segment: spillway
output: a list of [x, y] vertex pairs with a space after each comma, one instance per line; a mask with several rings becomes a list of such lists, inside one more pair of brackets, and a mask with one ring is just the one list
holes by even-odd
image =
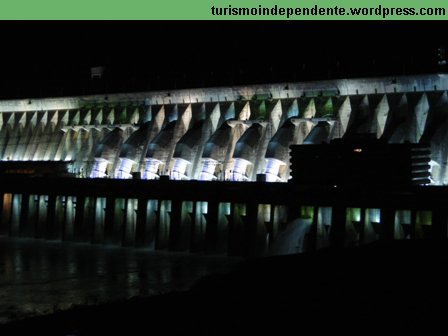
[[130, 178], [155, 179], [165, 176], [173, 180], [199, 180], [254, 181], [263, 173], [267, 182], [286, 182], [289, 178], [289, 146], [293, 144], [317, 144], [337, 138], [354, 136], [361, 133], [373, 133], [391, 143], [424, 142], [431, 144], [431, 171], [433, 184], [448, 184], [447, 162], [448, 154], [448, 74], [427, 75], [326, 81], [180, 90], [57, 98], [10, 100], [0, 101], [0, 159], [26, 161], [72, 161], [71, 171], [80, 177], [126, 179]]

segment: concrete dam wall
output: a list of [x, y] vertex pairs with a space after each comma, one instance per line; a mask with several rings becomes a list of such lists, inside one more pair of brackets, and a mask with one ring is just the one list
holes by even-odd
[[351, 137], [363, 133], [373, 133], [391, 143], [424, 142], [431, 144], [431, 171], [433, 184], [447, 184], [448, 132], [448, 74], [328, 81], [198, 89], [73, 97], [0, 101], [0, 160], [25, 161], [73, 161], [70, 169], [79, 177], [128, 179], [134, 177], [151, 180], [167, 174], [173, 180], [200, 180], [255, 181], [258, 174], [263, 174], [267, 182], [286, 182], [289, 178], [289, 146], [293, 144], [316, 144], [343, 137]]
[[443, 240], [447, 238], [448, 226], [448, 213], [446, 206], [448, 195], [448, 187], [433, 186], [411, 186], [404, 188], [303, 187], [295, 183], [284, 183], [213, 181], [205, 183], [200, 181], [147, 180], [52, 178], [31, 178], [16, 176], [0, 176], [0, 236], [18, 237], [147, 248], [153, 250], [182, 251], [240, 256], [256, 256], [297, 253], [314, 250], [330, 246], [337, 247], [359, 246], [377, 240], [426, 239]]

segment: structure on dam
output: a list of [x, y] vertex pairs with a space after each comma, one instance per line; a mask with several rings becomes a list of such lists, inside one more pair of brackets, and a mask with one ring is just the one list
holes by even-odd
[[[14, 175], [0, 174], [0, 235], [87, 242], [183, 251], [254, 255], [295, 253], [327, 246], [352, 246], [380, 239], [446, 239], [448, 234], [447, 187], [398, 184], [402, 168], [387, 176], [387, 161], [415, 157], [416, 161], [409, 161], [406, 180], [423, 184], [443, 185], [448, 183], [448, 74], [431, 75], [234, 87], [46, 99], [0, 101], [0, 159], [7, 161], [23, 161], [23, 165], [2, 165]], [[371, 147], [355, 147], [345, 161], [329, 150], [315, 170], [312, 163], [301, 164], [301, 160], [311, 160], [322, 143], [350, 143], [364, 134], [371, 134], [372, 140], [379, 142], [373, 158], [379, 162], [383, 179], [376, 179], [377, 169], [366, 161], [356, 170], [370, 169], [369, 186], [361, 188], [347, 178], [347, 161]], [[293, 160], [293, 175], [296, 168], [307, 183], [285, 183], [290, 177], [290, 145], [303, 145]], [[58, 177], [48, 173], [45, 162], [57, 162], [56, 167], [68, 166], [73, 175], [86, 178]], [[334, 169], [332, 162], [338, 163], [337, 183], [319, 182], [319, 172]], [[33, 171], [32, 161], [39, 161], [39, 170]], [[308, 174], [318, 182], [309, 186]], [[401, 148], [407, 149], [408, 154], [398, 155]], [[34, 179], [22, 173], [40, 175]], [[430, 169], [432, 180], [426, 180]]]
[[58, 98], [0, 101], [0, 159], [15, 161], [72, 161], [71, 172], [81, 177], [126, 179], [134, 177], [145, 179], [159, 179], [163, 174], [174, 180], [206, 180], [255, 181], [259, 173], [268, 182], [286, 182], [289, 178], [289, 146], [293, 144], [319, 144], [337, 138], [348, 138], [360, 133], [372, 133], [389, 143], [418, 142], [430, 143], [432, 184], [448, 184], [447, 160], [448, 154], [447, 140], [448, 114], [448, 74], [327, 81], [200, 89]]

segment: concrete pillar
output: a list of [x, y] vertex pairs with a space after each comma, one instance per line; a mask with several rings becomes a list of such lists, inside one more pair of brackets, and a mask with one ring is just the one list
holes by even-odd
[[329, 244], [329, 238], [328, 231], [331, 223], [332, 207], [318, 207], [317, 228], [316, 249], [327, 247]]
[[362, 213], [361, 208], [346, 208], [345, 211], [344, 239], [344, 246], [354, 246], [358, 245], [359, 241], [360, 232], [361, 232], [363, 237], [365, 232], [362, 232], [364, 230], [364, 223], [365, 217], [363, 216], [361, 217]]
[[312, 220], [308, 233], [306, 243], [306, 250], [309, 251], [315, 251], [317, 248], [317, 240], [319, 216], [319, 208], [318, 206], [314, 206]]
[[395, 211], [395, 216], [394, 235], [394, 239], [408, 239], [409, 237], [410, 230], [411, 224], [411, 211], [409, 210], [404, 210], [400, 209]]
[[269, 244], [272, 245], [272, 244], [275, 240], [278, 234], [279, 230], [285, 227], [287, 219], [287, 207], [283, 205], [275, 205], [271, 207], [271, 229], [269, 239], [270, 240]]
[[46, 239], [53, 240], [58, 238], [58, 224], [60, 223], [56, 223], [55, 218], [56, 200], [56, 196], [54, 195], [48, 195], [50, 196], [46, 196], [47, 216], [46, 220], [45, 237]]
[[22, 197], [22, 206], [20, 218], [20, 236], [25, 237], [34, 237], [35, 231], [36, 214], [36, 210], [35, 195], [24, 194]]
[[85, 241], [83, 235], [84, 220], [85, 216], [84, 217], [86, 198], [87, 197], [81, 196], [77, 197], [76, 196], [75, 209], [75, 218], [74, 222], [73, 235], [74, 241]]
[[151, 249], [155, 249], [156, 235], [156, 229], [158, 217], [157, 209], [158, 209], [159, 204], [158, 200], [147, 200], [146, 217], [146, 238], [147, 246]]
[[244, 236], [243, 251], [244, 255], [251, 256], [256, 256], [258, 251], [257, 241], [258, 215], [258, 204], [250, 203], [246, 205], [246, 213], [243, 217], [243, 224]]
[[410, 226], [409, 239], [413, 239], [420, 238], [420, 235], [421, 231], [418, 224], [417, 219], [417, 210], [411, 210]]
[[224, 202], [220, 202], [218, 205], [218, 214], [217, 229], [217, 233], [216, 252], [222, 254], [227, 253], [228, 243], [228, 216], [230, 213], [230, 203]]
[[20, 235], [20, 221], [21, 207], [22, 195], [20, 194], [13, 194], [12, 197], [11, 217], [10, 224], [10, 228], [9, 235], [13, 237], [16, 237]]
[[0, 235], [5, 235], [8, 233], [8, 229], [7, 225], [9, 221], [10, 211], [10, 195], [12, 194], [5, 193], [7, 194], [1, 193], [0, 194], [0, 207], [1, 211], [0, 224]]
[[66, 222], [65, 224], [66, 215], [65, 217], [66, 210], [66, 206], [67, 198], [66, 196], [56, 196], [55, 199], [55, 207], [54, 222], [56, 233], [56, 239], [61, 240], [63, 240], [64, 236]]
[[246, 216], [246, 205], [239, 203], [232, 203], [230, 209], [230, 213], [228, 221], [228, 255], [233, 256], [241, 256], [247, 254], [245, 243], [245, 237], [244, 216]]
[[269, 219], [269, 220], [265, 222], [267, 234], [266, 248], [266, 252], [268, 252], [274, 238], [274, 205], [269, 204], [265, 211], [269, 211], [269, 215], [265, 214]]
[[218, 202], [208, 202], [208, 209], [207, 214], [204, 214], [207, 222], [206, 226], [205, 235], [205, 252], [214, 252], [216, 248], [217, 237], [218, 217]]
[[85, 197], [84, 204], [84, 219], [82, 225], [81, 233], [81, 237], [82, 241], [87, 242], [94, 242], [95, 217], [96, 209], [96, 201], [95, 197]]
[[171, 222], [171, 215], [170, 217], [171, 209], [171, 200], [160, 200], [159, 202], [158, 215], [156, 225], [156, 236], [155, 249], [164, 249], [168, 247], [169, 234]]
[[225, 253], [228, 249], [228, 217], [231, 212], [231, 207], [230, 203], [208, 202], [208, 213], [206, 214], [207, 224], [205, 234], [205, 248], [206, 252], [213, 253]]
[[111, 244], [115, 242], [114, 239], [114, 235], [116, 235], [115, 230], [114, 232], [115, 214], [115, 198], [108, 197], [106, 199], [104, 227], [103, 238], [103, 242], [106, 244]]
[[181, 221], [182, 205], [182, 201], [178, 200], [174, 200], [176, 201], [172, 201], [172, 205], [170, 215], [171, 220], [169, 229], [168, 248], [174, 251], [179, 249], [180, 239]]
[[76, 197], [72, 196], [66, 196], [65, 212], [65, 216], [63, 230], [63, 237], [62, 239], [66, 241], [73, 241], [74, 237], [74, 225], [75, 221], [76, 203]]
[[193, 202], [192, 215], [193, 219], [191, 227], [190, 252], [196, 252], [203, 251], [205, 246], [205, 234], [207, 223], [206, 216], [208, 212], [208, 202], [204, 201], [197, 202]]
[[145, 199], [138, 199], [137, 202], [136, 227], [135, 225], [135, 247], [147, 247], [148, 240], [147, 237], [147, 230], [146, 226], [147, 222], [147, 215], [148, 201]]
[[46, 237], [47, 221], [47, 206], [48, 196], [46, 195], [38, 195], [36, 200], [37, 214], [37, 220], [36, 225], [35, 238], [42, 238]]
[[36, 238], [40, 235], [38, 234], [39, 226], [38, 228], [39, 218], [39, 195], [30, 195], [29, 197], [28, 208], [28, 216], [27, 225], [29, 225], [30, 237]]
[[[126, 217], [125, 213], [126, 205], [126, 199], [121, 198], [117, 198], [112, 201], [111, 202], [113, 209], [113, 217], [111, 223], [106, 223], [109, 227], [107, 233], [108, 231], [108, 243], [119, 245], [123, 243], [124, 239], [125, 231], [125, 223]], [[110, 212], [108, 209], [108, 215]]]
[[371, 225], [371, 224], [368, 217], [366, 213], [366, 208], [360, 208], [359, 230], [358, 235], [358, 245], [362, 245], [366, 243], [368, 235], [368, 231]]
[[254, 255], [260, 256], [261, 255], [265, 255], [268, 251], [269, 237], [268, 230], [268, 226], [270, 222], [270, 205], [264, 204], [258, 204], [257, 209], [255, 227], [255, 238]]
[[169, 246], [170, 250], [179, 251], [187, 251], [190, 246], [190, 242], [191, 220], [190, 214], [192, 210], [192, 202], [182, 201], [173, 201], [172, 205], [171, 218], [171, 223], [169, 235]]
[[134, 245], [135, 241], [135, 230], [136, 224], [137, 210], [138, 200], [134, 199], [126, 199], [125, 206], [125, 217], [123, 229], [122, 246], [130, 246]]
[[432, 224], [433, 220], [433, 214], [431, 210], [418, 210], [416, 216], [416, 238], [430, 238], [432, 234], [432, 230], [433, 226]]
[[343, 206], [334, 206], [332, 209], [331, 225], [329, 239], [331, 247], [341, 248], [345, 246], [345, 232], [346, 212], [346, 208]]
[[29, 207], [30, 195], [28, 194], [22, 194], [22, 195], [19, 224], [19, 235], [22, 237], [32, 237], [32, 232], [31, 234], [30, 229], [28, 221], [28, 215]]
[[391, 208], [382, 208], [380, 214], [380, 222], [381, 228], [379, 238], [382, 240], [393, 240], [394, 238], [395, 216], [395, 209]]
[[365, 217], [365, 221], [362, 240], [360, 238], [360, 244], [365, 244], [369, 243], [378, 239], [381, 231], [383, 227], [381, 221], [381, 209], [368, 208], [366, 209], [362, 209], [361, 215]]
[[91, 221], [92, 225], [91, 231], [92, 235], [91, 239], [93, 243], [102, 243], [104, 239], [105, 214], [106, 204], [106, 198], [99, 197], [93, 199], [94, 204], [93, 205], [93, 217]]
[[[309, 241], [312, 240], [312, 245], [316, 245], [316, 239], [317, 233], [312, 231], [317, 231], [317, 223], [318, 207], [314, 206], [300, 206], [298, 216], [292, 212], [288, 222], [289, 229], [295, 228], [292, 230], [296, 244], [295, 249], [295, 253], [309, 251]], [[314, 222], [314, 228], [312, 227]]]

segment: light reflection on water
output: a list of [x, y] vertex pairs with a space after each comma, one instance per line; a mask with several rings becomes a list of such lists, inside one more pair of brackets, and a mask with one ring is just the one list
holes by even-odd
[[153, 252], [148, 250], [79, 244], [17, 239], [12, 240], [0, 236], [0, 323], [24, 317], [45, 314], [83, 304], [93, 304], [139, 296], [149, 296], [176, 290], [187, 290], [194, 282], [205, 275], [218, 272], [227, 272], [241, 259], [216, 256], [210, 256], [181, 253]]

